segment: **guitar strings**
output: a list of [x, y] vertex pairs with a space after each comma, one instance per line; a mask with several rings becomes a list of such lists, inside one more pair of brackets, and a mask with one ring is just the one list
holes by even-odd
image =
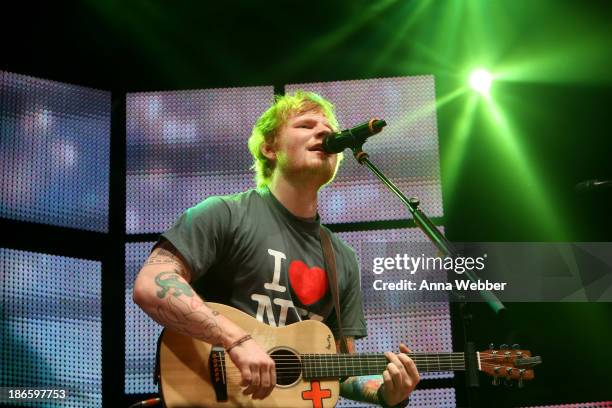
[[[285, 367], [277, 368], [275, 372], [285, 373], [300, 373], [307, 370], [305, 368], [298, 365], [295, 365], [291, 367]], [[440, 367], [431, 371], [446, 371], [454, 369], [465, 369], [465, 365], [457, 364], [457, 367]], [[241, 372], [238, 368], [234, 366], [224, 368], [228, 372]], [[483, 367], [496, 367], [503, 366], [503, 364], [495, 364], [485, 363], [480, 365]], [[333, 368], [340, 370], [345, 369], [358, 369], [354, 366], [337, 366]], [[309, 370], [314, 372], [319, 371], [325, 371], [330, 369], [326, 367], [320, 367], [318, 368], [310, 368]], [[426, 369], [426, 367], [421, 367]], [[369, 369], [367, 367], [364, 368]], [[358, 367], [363, 368], [365, 367]]]
[[[304, 375], [303, 371], [299, 369], [295, 369], [297, 370], [289, 371], [286, 370], [280, 371], [277, 370], [277, 384], [278, 386], [278, 381], [282, 381], [288, 379], [292, 379], [297, 380]], [[236, 367], [228, 367], [226, 370], [227, 373], [226, 378], [231, 380], [237, 382], [242, 380], [242, 375]], [[333, 379], [336, 377], [334, 376], [330, 376], [322, 373], [312, 372], [314, 373], [305, 379], [315, 378], [326, 379], [326, 378]], [[435, 371], [441, 372], [444, 371], [450, 371], [447, 369], [441, 369], [439, 370], [432, 370]], [[455, 367], [454, 370], [461, 369], [465, 369], [465, 367]], [[495, 367], [496, 365], [489, 364], [485, 364], [486, 366]]]
[[[385, 369], [379, 366], [384, 362], [386, 367], [389, 362], [383, 359], [385, 355], [375, 354], [300, 354], [299, 357], [305, 357], [304, 361], [295, 355], [273, 357], [276, 367], [277, 377], [282, 379], [283, 377], [301, 375], [307, 370], [316, 374], [326, 372], [331, 368], [317, 365], [323, 363], [331, 363], [336, 370], [356, 370], [357, 368], [366, 370]], [[434, 371], [442, 371], [465, 370], [465, 355], [462, 351], [441, 355], [433, 355], [426, 353], [415, 353], [409, 355], [421, 371], [427, 372]], [[504, 366], [504, 362], [500, 362], [499, 359], [508, 357], [503, 355], [493, 356], [487, 354], [480, 356], [480, 364], [481, 368], [497, 367]], [[234, 366], [225, 366], [228, 376], [236, 376], [241, 378], [240, 370]], [[307, 367], [307, 363], [312, 363], [316, 367]]]
[[[374, 361], [346, 362], [330, 362], [318, 361], [310, 362], [311, 364], [293, 361], [275, 362], [275, 366], [280, 368], [297, 366], [306, 367], [310, 369], [326, 368], [322, 364], [327, 363], [326, 366], [337, 367], [363, 367], [388, 365], [390, 362], [387, 361], [383, 362], [379, 360]], [[419, 360], [414, 363], [420, 368], [426, 368], [442, 366], [465, 366], [465, 360], [434, 360]], [[507, 362], [491, 360], [480, 360], [481, 365], [506, 365], [513, 362]]]
[[[291, 363], [285, 363], [286, 367], [277, 367], [276, 370], [277, 381], [289, 378], [293, 378], [303, 375], [307, 371], [311, 372], [309, 378], [326, 377], [328, 376], [322, 372], [327, 372], [328, 367], [309, 367], [307, 370], [300, 362], [293, 358]], [[430, 372], [435, 371], [439, 372], [444, 371], [465, 370], [465, 362], [463, 359], [459, 360], [455, 359], [447, 359], [442, 362], [438, 362], [437, 366], [434, 370], [430, 370], [430, 364], [426, 360], [424, 365], [420, 365], [419, 370], [426, 372]], [[241, 380], [242, 376], [239, 369], [234, 366], [225, 367], [227, 378]], [[342, 370], [357, 369], [355, 364], [337, 365], [334, 368], [340, 371]], [[481, 368], [504, 367], [503, 363], [499, 363], [493, 364], [481, 361]], [[376, 368], [365, 367], [366, 370], [371, 370]], [[376, 362], [379, 363], [381, 359], [377, 359]], [[360, 369], [365, 369], [360, 364]], [[437, 365], [433, 361], [431, 365]], [[377, 369], [383, 369], [381, 366]]]
[[[332, 353], [326, 354], [322, 353], [316, 354], [310, 354], [300, 353], [302, 354], [283, 355], [273, 356], [271, 357], [280, 359], [287, 358], [294, 358], [303, 357], [308, 359], [319, 358], [345, 357], [350, 358], [383, 358], [384, 354], [354, 353], [356, 354], [348, 353]], [[461, 352], [433, 354], [428, 353], [406, 354], [413, 359], [417, 358], [464, 358], [465, 354]], [[519, 357], [531, 357], [525, 354], [520, 355], [514, 354], [509, 355], [501, 354], [496, 354], [496, 355], [480, 352], [480, 358], [496, 358]]]
[[[314, 372], [309, 376], [305, 378], [303, 377], [304, 373], [300, 370], [295, 370], [293, 371], [285, 371], [277, 372], [276, 378], [277, 382], [282, 381], [288, 379], [292, 379], [296, 380], [300, 379], [313, 379], [317, 378], [322, 379], [335, 379], [337, 376], [331, 376], [327, 374]], [[242, 380], [242, 376], [238, 369], [234, 368], [233, 370], [229, 370], [226, 376], [226, 378], [237, 382]], [[450, 370], [439, 369], [441, 370], [434, 370], [439, 372], [450, 371]], [[489, 365], [493, 367], [495, 365]], [[461, 368], [465, 370], [465, 367]], [[457, 369], [462, 369], [460, 368], [454, 368]]]
[[[347, 362], [360, 362], [362, 361], [367, 363], [387, 361], [388, 362], [384, 356], [373, 356], [353, 355], [349, 354], [347, 355], [329, 354], [328, 357], [308, 357], [302, 360], [297, 357], [285, 356], [271, 357], [277, 363], [294, 362], [298, 361], [319, 363], [324, 362], [334, 363]], [[416, 362], [457, 361], [465, 361], [464, 356], [412, 356], [411, 359]], [[501, 355], [496, 357], [490, 356], [480, 356], [480, 361], [498, 361], [507, 357]]]

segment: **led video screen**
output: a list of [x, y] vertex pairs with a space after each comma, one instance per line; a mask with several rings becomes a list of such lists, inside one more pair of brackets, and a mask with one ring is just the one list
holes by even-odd
[[133, 285], [136, 276], [153, 247], [154, 242], [126, 243], [125, 278], [125, 388], [126, 394], [156, 392], [157, 388], [153, 382], [155, 363], [155, 355], [157, 347], [157, 341], [162, 329], [162, 327], [145, 314], [132, 300]]
[[101, 407], [102, 403], [101, 277], [101, 262], [0, 248], [0, 279], [2, 283], [0, 290], [2, 300], [0, 326], [0, 353], [2, 360], [0, 367], [0, 387], [23, 387], [64, 391], [65, 398], [27, 402], [31, 406]]
[[107, 233], [108, 229], [111, 92], [109, 92], [4, 72], [0, 71], [0, 216], [11, 219]]
[[250, 169], [252, 161], [247, 146], [247, 141], [255, 121], [273, 100], [273, 86], [259, 87], [166, 92], [132, 93], [127, 95], [127, 170], [126, 229], [127, 233], [141, 233], [162, 232], [171, 226], [176, 218], [186, 209], [213, 195], [223, 195], [245, 190], [254, 186], [252, 173]]

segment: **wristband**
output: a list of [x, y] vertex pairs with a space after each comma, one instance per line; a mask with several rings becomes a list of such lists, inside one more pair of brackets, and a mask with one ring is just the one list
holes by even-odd
[[410, 398], [408, 397], [397, 404], [395, 405], [389, 405], [387, 404], [385, 399], [384, 398], [384, 384], [381, 384], [377, 391], [377, 398], [379, 403], [381, 407], [386, 408], [403, 408], [407, 406], [408, 406]]
[[226, 352], [229, 353], [232, 349], [241, 344], [253, 338], [252, 337], [250, 334], [246, 334], [246, 335], [242, 337], [233, 343], [227, 348], [226, 347]]

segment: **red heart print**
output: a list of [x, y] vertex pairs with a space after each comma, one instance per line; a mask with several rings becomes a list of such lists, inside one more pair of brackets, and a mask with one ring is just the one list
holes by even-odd
[[289, 278], [291, 286], [301, 302], [305, 305], [310, 305], [321, 299], [325, 294], [328, 288], [327, 279], [327, 274], [322, 268], [316, 267], [309, 268], [304, 262], [298, 260], [296, 261], [292, 261], [289, 266]]

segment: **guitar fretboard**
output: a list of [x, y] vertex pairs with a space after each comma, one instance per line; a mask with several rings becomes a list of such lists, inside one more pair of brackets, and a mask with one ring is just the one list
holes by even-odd
[[[301, 354], [302, 368], [302, 373], [305, 379], [322, 378], [333, 378], [381, 374], [386, 368], [389, 362], [383, 353], [362, 353], [360, 354]], [[408, 355], [415, 363], [419, 372], [446, 371], [452, 371], [465, 370], [465, 355], [461, 352], [453, 352], [449, 353], [409, 353]]]

